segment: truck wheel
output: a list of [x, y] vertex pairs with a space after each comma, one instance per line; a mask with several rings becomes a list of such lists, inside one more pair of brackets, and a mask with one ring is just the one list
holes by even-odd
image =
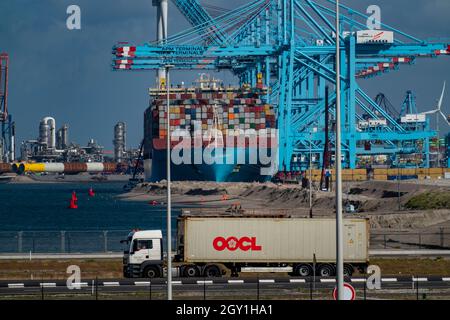
[[210, 278], [215, 277], [219, 277], [221, 276], [221, 272], [219, 267], [215, 265], [208, 265], [204, 270], [204, 276]]
[[200, 271], [198, 267], [194, 265], [189, 265], [184, 267], [184, 271], [183, 273], [185, 277], [198, 277], [200, 275]]
[[352, 265], [348, 264], [344, 264], [344, 267], [343, 271], [345, 276], [350, 277], [353, 275], [354, 269]]
[[333, 266], [329, 264], [324, 264], [320, 266], [318, 272], [319, 270], [319, 275], [322, 277], [328, 277], [333, 276], [334, 270]]
[[143, 272], [143, 276], [146, 278], [155, 278], [159, 277], [159, 271], [157, 267], [155, 266], [149, 266], [145, 268]]
[[312, 275], [313, 271], [311, 266], [308, 264], [299, 264], [301, 265], [296, 265], [294, 268], [294, 274], [295, 276], [299, 276], [306, 277]]

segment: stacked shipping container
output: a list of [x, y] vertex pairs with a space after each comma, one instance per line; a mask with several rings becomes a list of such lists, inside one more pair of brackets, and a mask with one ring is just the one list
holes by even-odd
[[[225, 135], [230, 134], [228, 130], [242, 130], [253, 129], [257, 131], [264, 129], [270, 134], [270, 129], [275, 129], [276, 125], [274, 111], [272, 107], [261, 100], [258, 92], [242, 92], [237, 91], [233, 92], [219, 93], [213, 92], [191, 93], [176, 93], [170, 94], [170, 129], [172, 133], [177, 129], [194, 130], [194, 124], [196, 120], [203, 131], [218, 129]], [[151, 105], [152, 119], [152, 137], [158, 139], [164, 139], [167, 135], [166, 96], [162, 94], [154, 97]]]

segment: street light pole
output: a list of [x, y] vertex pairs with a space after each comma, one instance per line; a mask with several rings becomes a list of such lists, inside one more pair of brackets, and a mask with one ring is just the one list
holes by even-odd
[[311, 218], [313, 217], [312, 212], [312, 136], [311, 138], [312, 134], [310, 131], [309, 140], [309, 217]]
[[167, 178], [166, 176], [167, 184], [167, 300], [172, 300], [172, 262], [171, 258], [172, 246], [171, 239], [172, 241], [171, 228], [171, 169], [170, 171], [171, 163], [171, 141], [170, 118], [170, 86], [169, 69], [174, 65], [165, 65], [166, 80], [167, 102], [166, 108], [167, 120], [166, 129], [167, 127], [166, 146], [167, 150], [166, 154], [167, 160], [166, 159], [167, 167]]
[[339, 5], [339, 0], [336, 0], [336, 63], [335, 61], [336, 68], [336, 143], [335, 141], [336, 153], [335, 157], [336, 163], [336, 266], [337, 300], [344, 300], [344, 285], [343, 262], [343, 241], [342, 226], [343, 222], [342, 213], [342, 175], [341, 168], [342, 170], [341, 155], [341, 114], [340, 69], [340, 28]]

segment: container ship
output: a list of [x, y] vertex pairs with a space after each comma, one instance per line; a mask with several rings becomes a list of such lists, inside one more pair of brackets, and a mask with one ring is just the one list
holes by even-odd
[[144, 165], [146, 180], [153, 182], [166, 179], [167, 165], [167, 121], [170, 121], [171, 147], [171, 179], [175, 181], [189, 180], [194, 181], [238, 182], [261, 182], [270, 180], [276, 172], [278, 166], [276, 117], [273, 107], [265, 102], [269, 90], [261, 86], [255, 88], [245, 87], [224, 87], [219, 80], [211, 79], [207, 76], [202, 76], [194, 87], [185, 88], [181, 86], [169, 89], [170, 119], [167, 119], [167, 89], [150, 89], [150, 105], [144, 114]]

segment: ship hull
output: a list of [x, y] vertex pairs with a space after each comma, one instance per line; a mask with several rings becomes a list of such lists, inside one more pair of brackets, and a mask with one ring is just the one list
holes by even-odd
[[[244, 155], [247, 160], [249, 156], [250, 149], [246, 148], [234, 148], [234, 159], [227, 158], [227, 153], [225, 149], [222, 155], [218, 156], [212, 164], [208, 164], [204, 162], [200, 164], [175, 164], [171, 161], [171, 179], [174, 181], [203, 181], [226, 182], [265, 182], [270, 180], [275, 170], [275, 163], [268, 167], [260, 163], [252, 164], [237, 164], [236, 160], [239, 155]], [[146, 172], [147, 181], [155, 182], [166, 179], [167, 165], [167, 155], [166, 150], [153, 150], [152, 154], [153, 156], [151, 160], [152, 164], [150, 170]], [[267, 171], [271, 173], [267, 175], [262, 174], [261, 169], [264, 167]]]

